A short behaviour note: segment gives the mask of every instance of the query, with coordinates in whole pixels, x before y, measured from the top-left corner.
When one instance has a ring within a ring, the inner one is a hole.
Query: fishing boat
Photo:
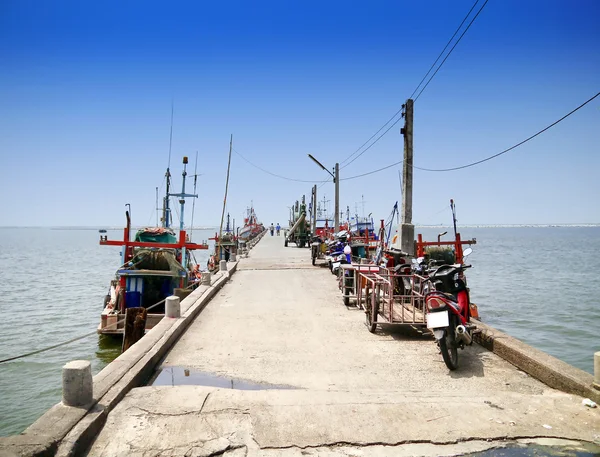
[[[247,214],[244,220],[244,226],[240,228],[238,236],[241,241],[248,241],[255,237],[264,231],[265,229],[262,223],[258,221],[258,219],[254,210],[253,205],[247,209]]]
[[[187,157],[183,157],[182,188],[181,193],[170,193],[171,174],[168,167],[166,173],[166,193],[163,199],[161,226],[140,228],[131,241],[132,234],[130,211],[126,211],[126,225],[122,240],[108,240],[107,235],[100,235],[100,245],[121,247],[122,264],[117,270],[105,298],[97,333],[119,335],[124,334],[124,321],[127,308],[143,307],[148,309],[146,324],[146,330],[150,329],[164,317],[164,300],[169,296],[177,293],[178,289],[185,291],[197,285],[198,266],[191,260],[193,250],[209,249],[206,242],[199,244],[192,242],[184,229],[184,211],[186,198],[197,198],[196,194],[186,194],[185,188]],[[171,226],[172,222],[170,203],[171,196],[178,198],[180,205],[180,225],[178,234]]]
[[[226,226],[219,237],[219,233],[215,233],[214,237],[209,239],[215,241],[214,252],[209,258],[207,262],[207,267],[208,271],[213,272],[217,271],[220,265],[219,264],[220,260],[229,261],[231,254],[237,254],[237,245],[238,238],[235,234],[235,219],[233,226],[231,224],[230,215],[228,212]]]

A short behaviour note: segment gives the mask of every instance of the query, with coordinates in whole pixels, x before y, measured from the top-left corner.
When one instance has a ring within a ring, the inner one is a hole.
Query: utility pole
[[[312,233],[315,234],[316,230],[317,207],[317,185],[314,185],[312,191]]]
[[[415,255],[414,242],[414,226],[412,223],[412,193],[413,171],[413,99],[407,99],[405,106],[405,124],[401,131],[404,136],[404,153],[403,168],[402,191],[402,219],[400,235],[401,250],[410,255]]]
[[[335,177],[334,175],[335,186],[335,232],[339,231],[339,219],[340,215],[339,210],[339,163],[335,163]],[[411,143],[412,146],[412,140]]]

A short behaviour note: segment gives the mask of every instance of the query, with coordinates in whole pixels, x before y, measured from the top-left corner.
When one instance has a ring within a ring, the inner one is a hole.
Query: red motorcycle
[[[472,266],[463,264],[445,265],[441,266],[430,276],[429,280],[435,289],[427,293],[425,297],[427,309],[427,327],[432,330],[442,353],[443,360],[450,370],[455,370],[458,366],[458,348],[464,349],[464,347],[472,344],[473,331],[477,328],[469,322],[471,317],[469,292],[464,274],[464,270]],[[472,252],[472,248],[467,248],[464,253],[464,258]]]

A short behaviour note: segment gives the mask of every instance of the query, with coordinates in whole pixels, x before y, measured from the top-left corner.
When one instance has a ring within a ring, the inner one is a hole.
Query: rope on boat
[[[41,353],[60,347],[70,344],[74,342],[88,337],[92,335],[97,334],[96,330],[85,334],[57,344],[41,349],[20,355],[7,358],[0,360],[0,364],[11,361],[27,357]],[[148,311],[165,302],[166,298],[146,308],[147,312]],[[125,319],[116,322],[117,326],[125,321]],[[183,288],[188,289],[195,285],[195,283]]]

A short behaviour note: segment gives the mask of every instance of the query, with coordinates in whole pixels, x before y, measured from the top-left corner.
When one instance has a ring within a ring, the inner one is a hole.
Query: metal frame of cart
[[[357,290],[357,302],[365,311],[367,324],[369,331],[374,332],[378,324],[397,325],[406,325],[414,327],[426,327],[425,297],[425,278],[415,274],[402,275],[394,273],[386,268],[380,268],[379,272],[375,273],[369,272],[358,272],[358,281],[365,284],[364,293],[362,287]]]
[[[339,287],[342,292],[343,299],[346,306],[350,306],[350,300],[352,299],[355,303],[357,307],[361,307],[361,302],[358,296],[360,288],[354,286],[359,283],[359,273],[377,273],[382,269],[378,265],[370,264],[350,263],[352,264],[344,264],[340,265],[340,272],[338,277],[339,283],[338,282]],[[345,272],[349,270],[352,271],[352,275],[346,277]]]

